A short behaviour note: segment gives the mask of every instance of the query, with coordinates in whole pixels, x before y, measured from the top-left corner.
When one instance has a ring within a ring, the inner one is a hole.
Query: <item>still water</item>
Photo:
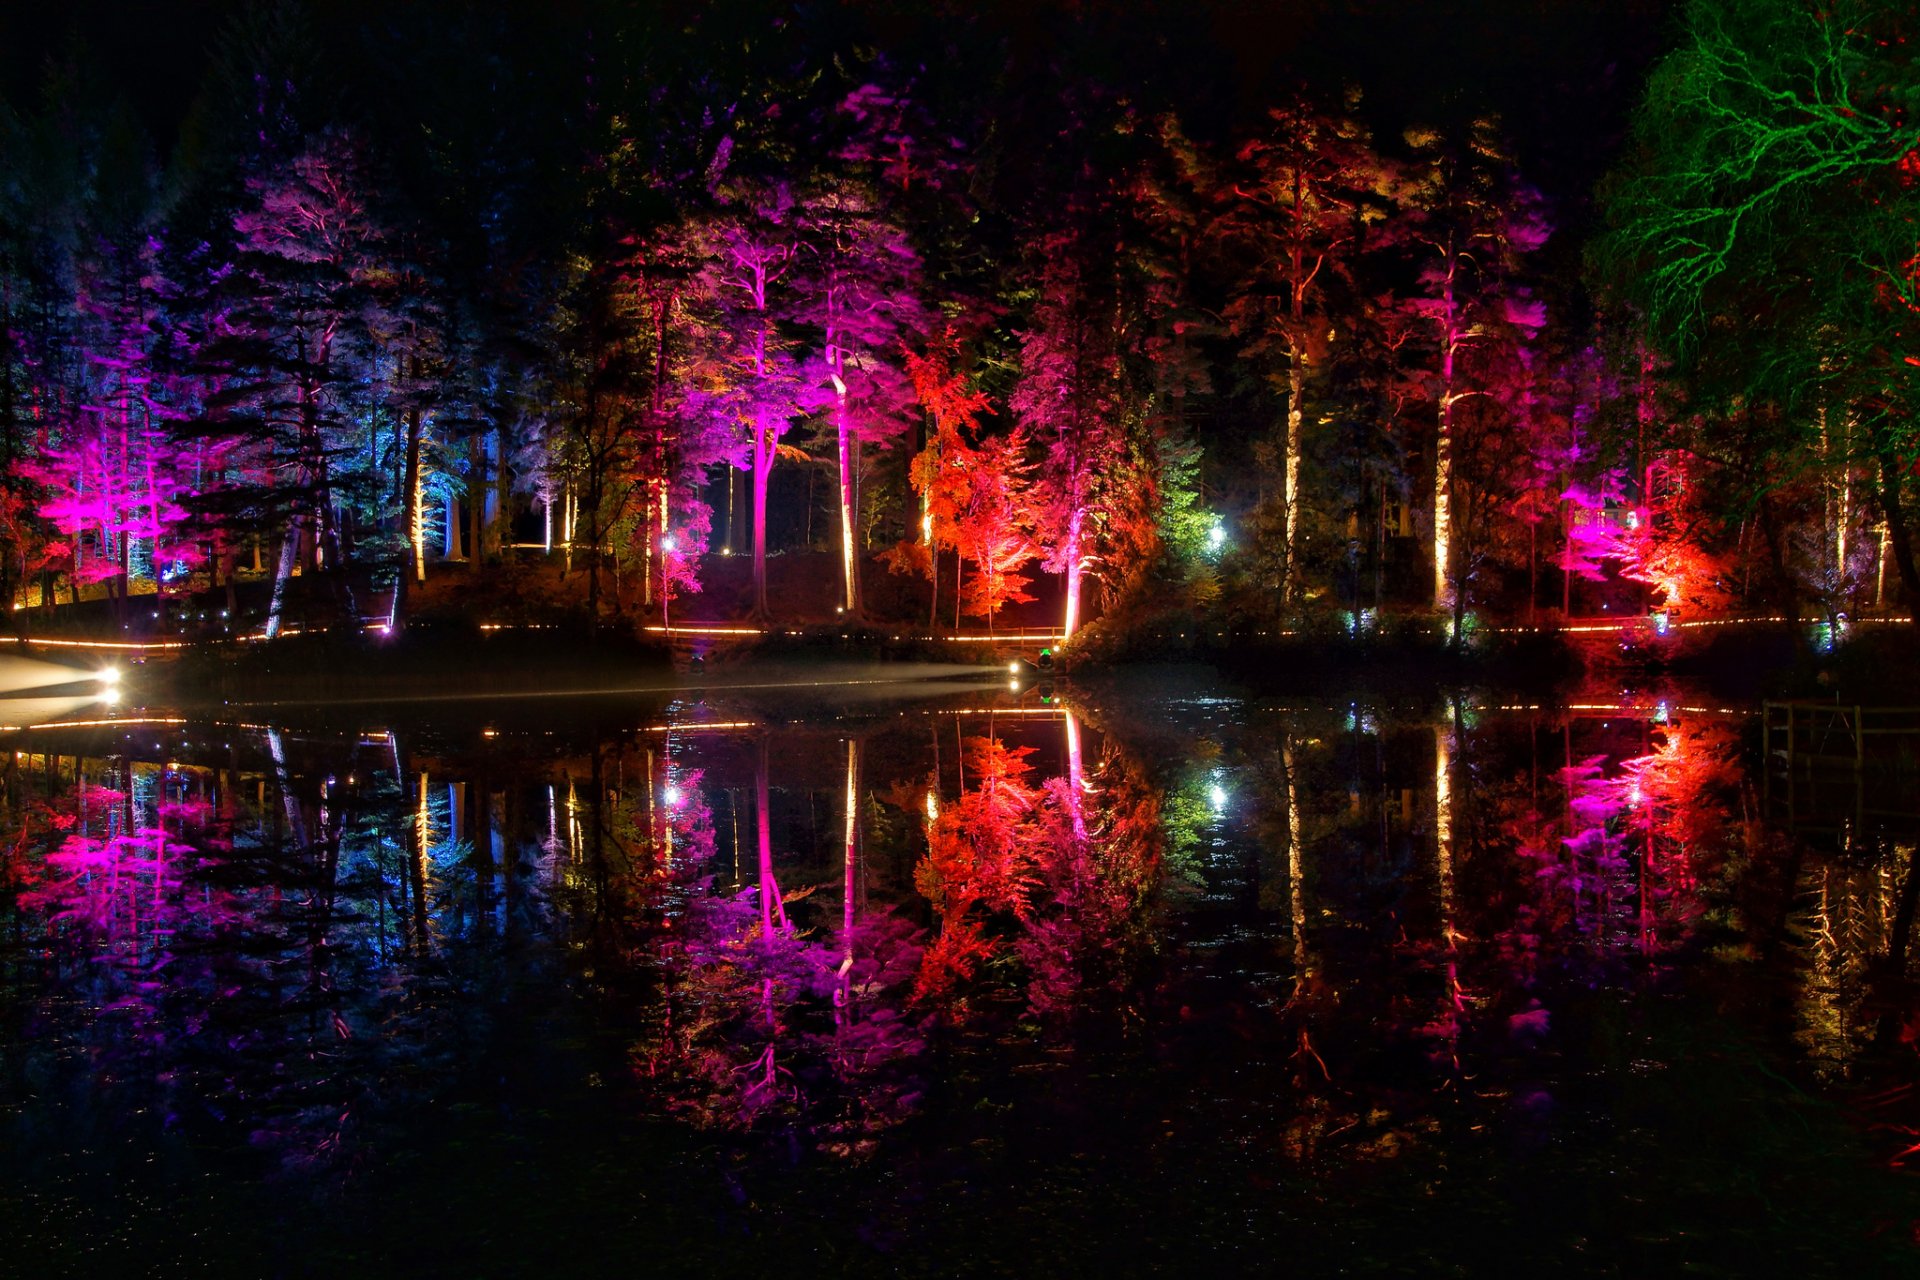
[[[1891,961],[1920,819],[1900,768],[1835,782],[1768,774],[1754,712],[1668,689],[1536,705],[1490,692],[1412,701],[1264,699],[1168,672],[1121,687],[1037,689],[963,680],[109,716],[13,733],[0,758],[0,1273],[12,1275],[731,1274],[805,1265],[822,1274],[1884,1275],[1920,1273],[1920,1195],[1905,1168],[1920,1125],[1914,1003]]]

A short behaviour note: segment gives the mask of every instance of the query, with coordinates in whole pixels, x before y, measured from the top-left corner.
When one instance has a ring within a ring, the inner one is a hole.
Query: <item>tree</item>
[[[1635,155],[1605,191],[1610,229],[1594,256],[1605,283],[1644,310],[1651,345],[1673,356],[1699,407],[1754,424],[1777,420],[1782,430],[1737,506],[1762,521],[1775,565],[1786,567],[1777,507],[1783,479],[1797,479],[1815,458],[1848,494],[1856,468],[1871,475],[1891,550],[1914,617],[1920,620],[1920,584],[1908,515],[1911,466],[1920,448],[1913,426],[1914,361],[1901,328],[1915,294],[1916,204],[1913,180],[1920,130],[1905,53],[1913,21],[1903,11],[1852,0],[1820,7],[1793,0],[1694,0],[1683,10],[1681,45],[1655,68],[1634,120]]]
[[[1243,352],[1267,366],[1278,363],[1286,404],[1281,498],[1281,608],[1291,608],[1298,585],[1302,493],[1301,468],[1304,455],[1308,380],[1326,367],[1338,329],[1341,290],[1353,286],[1355,261],[1365,246],[1367,226],[1385,216],[1378,193],[1387,171],[1355,121],[1320,110],[1298,96],[1286,105],[1269,111],[1265,132],[1239,147],[1235,165],[1219,178],[1216,236],[1235,285],[1225,313],[1231,330],[1245,341]]]
[[[961,523],[972,495],[972,472],[977,452],[970,438],[980,432],[980,416],[989,409],[990,398],[973,387],[967,375],[954,367],[959,357],[959,340],[951,325],[921,353],[906,351],[905,364],[914,392],[929,421],[924,445],[910,463],[910,483],[921,499],[920,538],[904,540],[882,556],[894,573],[920,571],[930,580],[929,626],[933,625],[938,610],[939,555],[942,547],[955,547],[957,556],[963,556]],[[956,594],[960,591],[964,567],[956,563]]]
[[[264,531],[278,525],[279,543],[266,631],[270,638],[281,631],[288,584],[303,557],[309,569],[344,569],[347,557],[340,530],[336,464],[353,450],[358,425],[348,413],[369,347],[369,281],[386,270],[381,259],[383,233],[368,213],[370,173],[362,144],[350,134],[333,130],[314,137],[286,168],[249,178],[250,203],[233,216],[238,255],[232,265],[215,273],[217,295],[226,312],[221,340],[208,342],[201,355],[222,388],[208,398],[200,431],[233,439],[252,474],[250,514]],[[351,598],[343,573],[334,574],[344,612],[351,613]]]
[[[1063,575],[1065,600],[1060,634],[1069,641],[1081,626],[1084,582],[1100,548],[1103,522],[1118,494],[1116,468],[1125,456],[1124,410],[1110,276],[1098,264],[1111,261],[1111,252],[1084,222],[1036,234],[1032,309],[1020,337],[1016,382],[1008,401],[1016,420],[1034,441],[1040,454],[1031,498],[1036,538],[1043,552],[1042,568]]]
[[[1407,241],[1418,250],[1418,288],[1403,301],[1406,310],[1428,322],[1434,360],[1424,374],[1435,417],[1431,544],[1433,567],[1433,605],[1450,614],[1450,634],[1457,644],[1466,607],[1455,535],[1456,452],[1460,443],[1462,402],[1494,395],[1484,350],[1498,337],[1510,337],[1514,326],[1537,329],[1540,321],[1513,290],[1521,256],[1542,245],[1550,231],[1536,195],[1519,180],[1493,120],[1474,121],[1464,138],[1452,141],[1431,129],[1411,129],[1405,137],[1414,157],[1403,170],[1401,198]]]
[[[751,472],[753,500],[753,616],[760,621],[768,618],[766,567],[767,500],[772,471],[788,429],[821,402],[816,386],[804,373],[790,328],[800,244],[792,193],[786,184],[742,182],[728,189],[722,208],[698,227],[700,318],[694,336],[686,411],[737,434],[733,464]]]
[[[927,318],[918,299],[920,262],[903,233],[880,209],[875,195],[850,180],[829,175],[820,189],[802,199],[797,217],[806,238],[805,295],[799,317],[819,333],[824,387],[818,392],[827,404],[836,443],[837,508],[843,579],[843,609],[850,615],[860,615],[858,483],[862,445],[886,442],[906,428],[913,388],[901,365],[900,351],[923,332]]]

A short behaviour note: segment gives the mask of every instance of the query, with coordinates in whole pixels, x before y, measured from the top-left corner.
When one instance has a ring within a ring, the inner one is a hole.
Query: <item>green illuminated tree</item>
[[[1655,70],[1635,121],[1636,157],[1606,192],[1610,227],[1595,262],[1614,289],[1645,311],[1651,343],[1672,355],[1706,419],[1772,422],[1767,451],[1733,499],[1761,528],[1790,607],[1796,594],[1787,519],[1817,519],[1834,539],[1833,565],[1816,586],[1833,610],[1850,592],[1846,550],[1854,487],[1873,485],[1882,512],[1882,548],[1891,552],[1914,614],[1920,618],[1920,588],[1907,512],[1920,435],[1914,428],[1914,356],[1909,355],[1920,206],[1914,188],[1920,132],[1908,13],[1856,0],[1821,7],[1800,0],[1695,0],[1684,12],[1681,44]]]

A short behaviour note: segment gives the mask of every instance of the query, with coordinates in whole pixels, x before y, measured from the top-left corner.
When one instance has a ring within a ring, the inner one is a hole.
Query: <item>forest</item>
[[[262,4],[223,10],[193,75],[129,77],[81,33],[12,75],[0,115],[0,584],[16,628],[53,628],[62,610],[112,625],[278,633],[296,624],[400,631],[423,610],[616,627],[841,622],[1144,636],[1304,627],[1358,635],[1405,619],[1460,640],[1482,626],[1549,628],[1602,618],[1664,635],[1670,624],[1746,616],[1849,622],[1919,609],[1910,317],[1920,306],[1920,136],[1906,14],[1859,1],[1701,0],[1574,19],[1497,6],[1547,57],[1626,58],[1573,103],[1591,118],[1556,150],[1524,112],[1555,69],[1474,93],[1396,85],[1391,62],[1320,58],[1361,38],[1368,6],[1299,7],[1297,32],[1251,70],[1189,55],[1246,19],[1230,6],[918,6],[570,4],[546,13],[449,5]],[[1468,22],[1435,55],[1488,38]],[[1639,51],[1608,22],[1659,36]]]

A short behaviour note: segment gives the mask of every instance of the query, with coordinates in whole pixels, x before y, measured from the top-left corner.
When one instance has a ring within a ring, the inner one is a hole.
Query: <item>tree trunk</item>
[[[489,547],[504,559],[508,558],[508,549],[512,543],[511,478],[512,471],[508,464],[510,453],[510,425],[503,419],[496,424],[496,456],[493,469],[494,489],[494,508],[491,526],[493,530]]]
[[[1291,609],[1298,568],[1299,481],[1303,438],[1304,352],[1301,348],[1298,328],[1289,335],[1289,398],[1283,486],[1284,537],[1281,600],[1283,609]]]
[[[1062,631],[1063,640],[1070,640],[1079,628],[1083,588],[1084,568],[1080,545],[1083,519],[1082,513],[1076,510],[1070,518],[1066,551],[1063,565],[1065,580],[1065,609]]]
[[[302,536],[301,522],[295,517],[282,539],[280,551],[277,559],[271,592],[269,610],[265,628],[265,636],[271,640],[279,635],[282,627],[287,590],[299,553]]]
[[[844,585],[844,610],[850,618],[859,616],[861,601],[855,526],[852,462],[856,446],[848,418],[845,391],[837,393],[835,409],[837,440],[839,521]]]
[[[420,500],[421,442],[421,419],[419,408],[409,408],[406,413],[402,511],[400,559],[394,576],[394,595],[389,614],[389,634],[398,634],[406,626],[409,570],[416,581],[425,583],[425,553]]]
[[[755,620],[764,623],[770,616],[768,601],[766,559],[766,516],[769,485],[774,449],[768,428],[763,424],[756,424],[752,481],[752,576]]]
[[[1901,489],[1903,481],[1900,460],[1888,453],[1883,453],[1880,458],[1881,498],[1888,537],[1910,616],[1920,630],[1920,567],[1916,566],[1912,535],[1905,519]]]
[[[467,514],[468,518],[468,575],[479,575],[484,557],[486,478],[487,461],[484,446],[478,431],[468,436]]]

